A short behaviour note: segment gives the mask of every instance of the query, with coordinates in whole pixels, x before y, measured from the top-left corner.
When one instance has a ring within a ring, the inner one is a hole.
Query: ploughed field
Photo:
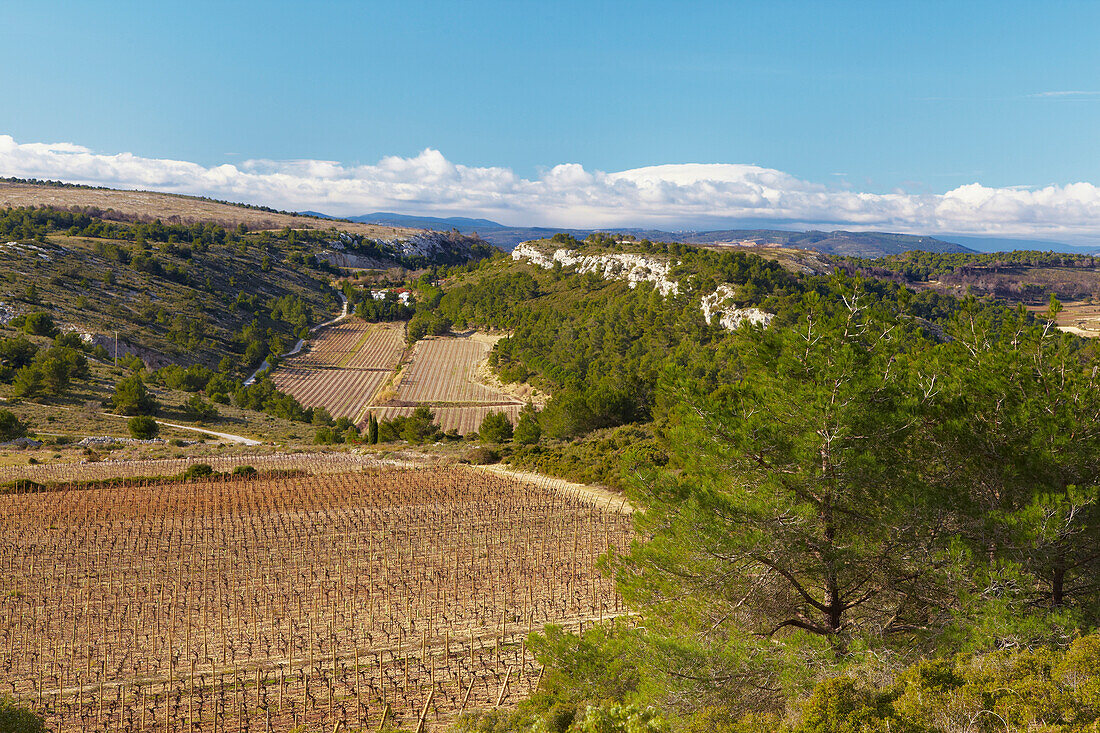
[[[523,403],[514,397],[479,382],[477,378],[478,366],[486,360],[494,342],[487,337],[469,336],[436,337],[422,340],[415,345],[406,371],[402,374],[394,397],[385,403],[372,406],[370,410],[380,419],[411,415],[417,406],[428,405],[435,414],[438,422],[445,431],[456,430],[462,434],[476,430],[489,412],[505,412],[515,424]]]
[[[1062,310],[1057,314],[1056,326],[1061,330],[1085,337],[1092,338],[1100,337],[1100,304],[1086,301],[1071,301],[1062,303]],[[1049,305],[1032,305],[1027,307],[1029,311],[1036,313],[1044,313],[1049,309]]]
[[[404,349],[404,324],[400,322],[369,323],[356,318],[350,319],[325,327],[311,343],[308,351],[288,362],[300,367],[367,369],[392,371],[399,362]]]
[[[272,374],[276,386],[309,407],[324,407],[334,418],[348,417],[362,428],[370,414],[380,419],[408,416],[419,406],[430,406],[443,430],[465,433],[477,430],[485,416],[492,411],[504,412],[515,423],[523,403],[519,399],[479,382],[478,367],[486,360],[494,342],[491,338],[478,334],[426,338],[419,341],[405,358],[404,323],[369,323],[353,318],[325,329],[303,354],[288,359]]]
[[[573,627],[621,612],[611,584],[593,568],[598,555],[630,542],[629,516],[556,487],[462,467],[409,469],[376,467],[335,474],[224,478],[202,482],[124,482],[107,487],[74,489],[54,484],[50,490],[0,496],[0,689],[42,711],[53,730],[290,730],[302,724],[378,728],[384,716],[397,725],[431,727],[465,710],[512,704],[535,688],[541,672],[525,645],[526,633],[551,622]]]
[[[369,323],[353,318],[323,329],[306,352],[289,359],[273,373],[273,381],[279,389],[293,396],[308,407],[323,407],[335,418],[346,417],[355,421],[362,419],[368,405],[382,386],[391,379],[404,351],[404,323]]]

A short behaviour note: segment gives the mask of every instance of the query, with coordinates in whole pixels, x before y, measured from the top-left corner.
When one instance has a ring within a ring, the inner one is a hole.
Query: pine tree
[[[999,597],[1003,603],[997,615],[1022,620],[1043,607],[1086,614],[1088,625],[1100,622],[1096,599],[1100,587],[1100,381],[1081,349],[1081,340],[1051,327],[1060,307],[1054,298],[1043,322],[1036,322],[1022,309],[996,323],[969,299],[948,329],[952,339],[936,352],[940,374],[938,419],[930,423],[945,466],[942,480],[957,497],[965,515],[964,531],[976,557],[988,559],[989,566],[983,568],[973,595]],[[990,595],[986,586],[996,582],[1000,590]]]
[[[741,331],[736,334],[741,379],[717,389],[682,382],[671,441],[676,467],[651,477],[636,498],[646,511],[639,516],[639,535],[652,539],[635,547],[618,576],[625,597],[658,623],[681,624],[669,637],[694,636],[775,638],[805,634],[828,641],[837,655],[843,655],[855,639],[873,640],[929,624],[937,558],[936,498],[919,486],[920,456],[913,453],[909,438],[915,429],[901,323],[868,310],[858,284],[839,308],[809,293],[802,322],[789,328]]]

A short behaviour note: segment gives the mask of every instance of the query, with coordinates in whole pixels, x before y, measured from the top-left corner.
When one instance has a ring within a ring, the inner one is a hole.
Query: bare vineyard
[[[478,368],[488,357],[493,341],[485,336],[471,335],[430,338],[419,341],[413,349],[406,369],[399,375],[396,370],[404,354],[404,323],[366,323],[356,318],[325,328],[305,353],[289,359],[273,373],[273,379],[277,387],[309,407],[324,407],[334,418],[345,417],[354,419],[362,429],[371,413],[380,420],[410,415],[418,405],[431,407],[443,431],[457,430],[461,434],[477,431],[488,412],[501,411],[516,423],[523,402],[515,397],[482,383],[478,377]],[[396,389],[386,385],[396,382]]]
[[[515,423],[524,403],[514,397],[479,382],[477,370],[486,359],[492,347],[492,340],[470,336],[426,338],[415,345],[407,371],[402,376],[394,398],[384,403],[369,406],[368,411],[380,419],[391,419],[397,416],[409,416],[418,405],[427,405],[432,409],[441,428],[446,431],[456,430],[461,434],[477,431],[488,412],[504,412]]]
[[[304,405],[314,407],[323,406],[333,418],[346,417],[356,419],[375,393],[390,377],[389,372],[358,369],[315,369],[290,366],[281,368],[274,374],[274,382],[280,390],[292,395]]]
[[[478,364],[487,358],[492,344],[471,338],[450,337],[424,340],[417,343],[407,372],[403,377],[395,400],[400,403],[456,403],[465,404],[518,402],[509,396],[477,382],[476,371]]]
[[[526,633],[550,621],[575,626],[621,612],[610,583],[592,568],[597,555],[630,541],[629,516],[595,506],[576,495],[512,478],[452,467],[447,469],[374,469],[315,477],[142,485],[0,496],[0,686],[44,713],[51,727],[64,730],[288,730],[304,723],[376,728],[385,719],[412,727],[442,722],[462,710],[511,704],[531,691],[541,674],[525,645]]]
[[[341,367],[391,370],[395,368],[404,350],[404,323],[368,323],[356,318],[352,318],[346,321],[326,327],[312,342],[308,351],[287,361],[298,367]]]
[[[373,457],[352,453],[282,453],[223,456],[208,456],[135,460],[110,460],[77,463],[67,462],[7,466],[0,469],[0,484],[25,479],[41,484],[62,484],[71,482],[177,476],[198,463],[206,464],[220,472],[231,472],[240,466],[250,466],[260,472],[287,471],[317,475],[346,472],[392,465]]]
[[[324,407],[334,418],[345,417],[358,419],[379,389],[392,377],[404,351],[404,325],[400,323],[369,323],[354,318],[324,329],[306,352],[290,359],[273,373],[273,380],[279,389],[293,396],[308,407]]]

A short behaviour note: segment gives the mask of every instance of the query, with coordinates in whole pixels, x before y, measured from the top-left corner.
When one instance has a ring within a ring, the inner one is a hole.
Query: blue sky
[[[227,163],[243,171],[247,161],[338,161],[342,168],[319,179],[375,176],[359,193],[315,195],[317,206],[266,184],[219,185],[209,175],[173,182],[160,173],[128,178],[105,163],[98,183],[274,196],[273,204],[354,213],[396,206],[409,213],[464,213],[536,223],[561,215],[594,225],[616,210],[650,222],[697,222],[755,216],[765,209],[718,196],[712,210],[683,203],[705,193],[709,173],[672,171],[663,187],[680,186],[663,214],[661,196],[638,194],[624,210],[620,178],[610,200],[592,205],[608,181],[546,204],[546,176],[561,164],[578,164],[588,175],[687,163],[752,165],[791,177],[796,188],[913,198],[926,213],[933,198],[973,183],[998,192],[1063,186],[1100,179],[1100,3],[936,2],[598,3],[442,2],[15,2],[5,3],[0,38],[0,132],[18,145],[72,143],[88,154],[195,163],[208,171]],[[451,189],[475,183],[461,171],[505,171],[516,179],[501,189],[500,177],[480,196],[433,195],[429,184],[411,193],[379,192],[377,165],[389,156],[421,163],[426,148],[461,168]],[[844,219],[853,199],[839,197],[837,214],[822,221],[916,229],[959,228],[966,220],[905,215],[905,207]],[[0,176],[57,170],[57,177],[90,179],[96,168],[0,155]],[[1031,214],[1015,213],[1014,225],[988,232],[1092,239],[1080,222],[1025,225]],[[776,207],[775,222],[812,221],[829,203],[812,208]],[[1082,221],[1099,212],[1088,191],[1067,196]],[[718,185],[744,184],[744,172],[716,168]],[[1009,202],[1064,210],[1064,200]],[[288,171],[270,163],[265,174]],[[984,232],[975,218],[969,233]]]

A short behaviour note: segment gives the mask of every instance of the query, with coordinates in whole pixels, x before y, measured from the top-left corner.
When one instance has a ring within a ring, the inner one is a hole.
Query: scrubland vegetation
[[[793,276],[751,256],[678,252],[682,273],[745,285],[738,300],[776,313],[772,326],[723,333],[695,320],[689,293],[662,300],[648,289],[501,264],[482,264],[480,288],[463,274],[442,301],[450,317],[513,328],[495,353],[499,367],[545,383],[554,395],[539,421],[550,437],[587,437],[514,451],[513,462],[591,479],[590,465],[613,459],[612,483],[626,488],[636,508],[636,540],[629,552],[608,557],[606,566],[635,617],[579,636],[552,631],[533,644],[550,681],[516,712],[467,721],[465,730],[914,731],[1093,730],[1097,720],[1095,650],[1100,611],[1100,395],[1092,343],[1052,328],[1053,313],[1037,315],[993,301],[908,291],[896,283],[847,275]],[[609,394],[634,396],[627,411]]]
[[[1100,257],[1052,252],[1022,251],[987,253],[938,253],[914,251],[903,254],[873,259],[848,257],[832,259],[840,266],[875,277],[895,279],[904,283],[919,284],[958,294],[972,292],[977,295],[990,295],[1014,302],[1043,303],[1052,295],[1064,300],[1093,300],[1100,296]]]

